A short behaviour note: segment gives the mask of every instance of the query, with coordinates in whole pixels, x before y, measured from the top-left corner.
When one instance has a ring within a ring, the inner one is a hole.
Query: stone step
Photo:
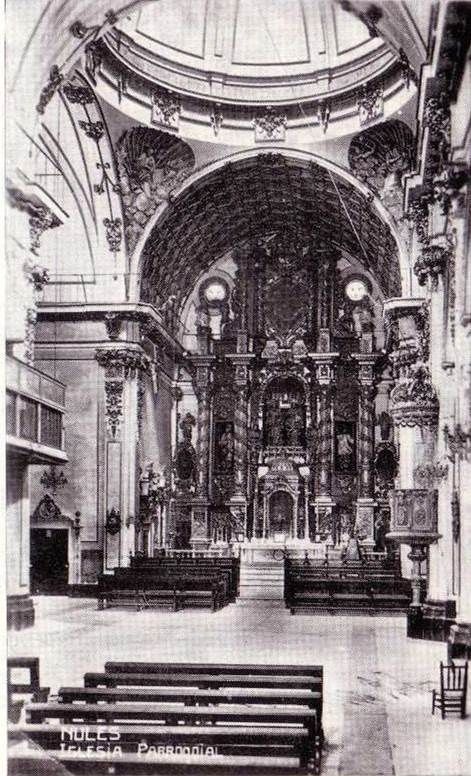
[[[270,569],[265,570],[257,569],[241,569],[240,575],[240,579],[253,579],[257,577],[259,578],[263,577],[263,579],[284,579],[285,575],[281,572]]]
[[[254,585],[256,584],[248,586],[240,586],[239,591],[239,597],[244,600],[248,599],[267,600],[271,599],[281,601],[283,600],[283,589],[278,587],[271,587],[264,584]]]
[[[237,607],[245,607],[267,609],[267,608],[274,609],[283,610],[287,611],[283,600],[278,599],[246,598],[238,598],[235,603]]]

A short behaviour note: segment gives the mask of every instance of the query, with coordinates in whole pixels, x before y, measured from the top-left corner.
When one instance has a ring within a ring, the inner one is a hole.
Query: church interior
[[[471,776],[471,736],[466,711],[467,661],[471,653],[471,101],[471,2],[423,0],[29,0],[28,5],[9,0],[6,11],[6,549],[12,774],[185,774],[317,773],[355,776]],[[112,723],[106,751],[65,744],[57,723],[78,729]],[[450,669],[462,705],[446,706]],[[13,671],[31,671],[30,698],[14,701],[27,687]],[[139,709],[147,698],[157,717]]]

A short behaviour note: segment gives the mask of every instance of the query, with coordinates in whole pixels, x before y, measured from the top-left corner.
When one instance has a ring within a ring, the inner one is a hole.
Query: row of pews
[[[322,719],[323,667],[317,666],[107,662],[103,673],[85,673],[83,687],[61,687],[55,697],[42,702],[29,702],[25,707],[25,722],[9,725],[9,776],[61,773],[52,767],[60,764],[71,774],[170,774],[210,774],[216,776],[239,774],[285,772],[320,773],[323,740]]]
[[[285,563],[285,604],[292,614],[299,613],[345,613],[362,612],[370,614],[379,613],[398,613],[407,611],[412,598],[411,585],[410,580],[401,578],[400,563],[394,560],[342,561],[333,562],[297,560],[287,559]]]
[[[230,557],[214,558],[176,558],[161,556],[152,558],[142,557],[133,557],[129,567],[115,569],[113,574],[103,574],[98,579],[98,609],[105,609],[114,605],[134,607],[139,610],[159,607],[174,611],[186,608],[206,607],[214,612],[236,599],[238,590],[239,578],[239,559]]]

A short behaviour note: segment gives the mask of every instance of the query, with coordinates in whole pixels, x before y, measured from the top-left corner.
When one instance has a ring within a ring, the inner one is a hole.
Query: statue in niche
[[[337,471],[344,472],[354,472],[356,467],[355,433],[354,424],[350,422],[345,422],[341,421],[336,423],[335,448],[335,458]]]
[[[365,305],[356,305],[352,311],[352,317],[355,334],[360,337],[365,333],[371,333],[373,326],[371,309]]]
[[[268,388],[266,393],[264,418],[265,444],[272,446],[283,446],[294,447],[303,446],[305,439],[305,421],[304,394],[302,386],[293,378],[281,378],[273,381]]]
[[[222,473],[232,471],[234,462],[234,441],[233,424],[229,422],[216,422],[215,427],[215,467],[217,471]]]
[[[383,441],[387,441],[390,439],[392,427],[392,420],[390,415],[386,412],[382,411],[377,418],[377,422],[380,428],[381,440]]]
[[[199,305],[196,309],[196,326],[197,332],[199,329],[203,329],[208,330],[210,322],[210,318],[208,310],[206,305]]]
[[[340,540],[342,544],[346,547],[349,541],[353,536],[354,530],[354,519],[352,513],[346,509],[341,509],[339,517],[339,526]]]
[[[287,413],[285,422],[286,436],[286,441],[289,446],[300,446],[302,442],[303,420],[301,410],[295,407],[292,411]]]

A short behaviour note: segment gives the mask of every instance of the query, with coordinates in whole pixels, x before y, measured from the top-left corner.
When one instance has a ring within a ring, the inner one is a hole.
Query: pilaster
[[[118,346],[97,348],[95,356],[99,364],[104,369],[104,400],[106,424],[105,433],[105,485],[104,566],[105,571],[111,571],[115,566],[128,566],[130,554],[135,548],[135,523],[137,503],[136,462],[138,430],[138,377],[141,371],[147,371],[150,367],[150,358],[137,346],[122,343]]]

